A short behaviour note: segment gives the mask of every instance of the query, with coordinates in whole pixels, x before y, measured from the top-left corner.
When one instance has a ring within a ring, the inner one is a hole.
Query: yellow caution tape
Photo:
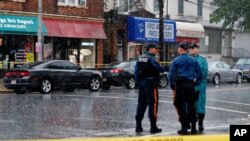
[[[142,137],[128,137],[110,138],[86,138],[82,139],[78,138],[57,139],[41,139],[31,140],[34,141],[229,141],[229,135],[225,134],[227,135],[201,135],[189,136],[191,135],[183,136],[162,136]],[[27,141],[32,141],[30,140],[24,140]],[[22,140],[17,140],[20,141]]]

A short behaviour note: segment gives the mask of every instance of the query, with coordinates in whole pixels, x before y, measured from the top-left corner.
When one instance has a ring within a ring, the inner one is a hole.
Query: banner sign
[[[152,42],[159,42],[159,19],[144,18],[138,17],[130,17],[132,16],[128,17],[128,40],[131,41]],[[176,42],[176,22],[171,20],[164,20],[163,24],[164,26],[163,34],[164,38],[164,42]]]
[[[24,34],[37,34],[38,28],[38,18],[34,16],[24,16],[10,15],[0,14],[0,33],[13,34],[21,33]],[[42,29],[43,33],[47,33],[46,29],[43,23],[42,25]]]

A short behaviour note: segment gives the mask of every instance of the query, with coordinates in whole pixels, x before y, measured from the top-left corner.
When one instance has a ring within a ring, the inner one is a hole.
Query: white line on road
[[[212,107],[208,106],[206,106],[206,108],[216,110],[224,111],[236,113],[241,114],[247,114],[248,116],[248,112],[244,112],[233,110],[221,108]]]
[[[224,103],[235,104],[239,105],[250,106],[250,104],[243,103],[235,102],[225,101],[221,100],[207,99],[208,101],[212,101]]]
[[[245,112],[233,110],[221,108],[214,107],[206,106],[206,108],[214,110],[225,111],[234,113],[243,114],[248,114],[248,112]],[[113,97],[109,96],[90,96],[93,97],[98,98],[102,98],[117,99],[124,99],[133,100],[137,100],[137,98],[131,98],[119,97],[115,97],[111,96]],[[173,102],[172,101],[168,101],[160,100],[158,101],[162,103],[173,104]]]

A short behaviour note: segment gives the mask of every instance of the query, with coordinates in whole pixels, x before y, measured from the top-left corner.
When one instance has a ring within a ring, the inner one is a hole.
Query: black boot
[[[198,126],[199,132],[203,132],[204,130],[203,119],[204,121],[204,114],[198,114]]]
[[[143,132],[142,123],[141,125],[143,117],[140,117],[136,115],[135,118],[136,122],[136,126],[135,131],[136,133],[140,133]]]
[[[187,135],[188,134],[186,126],[186,123],[181,122],[181,129],[177,131],[178,134],[183,135]]]
[[[191,127],[192,125],[191,130],[191,134],[197,134],[196,123],[197,122],[192,122],[192,123]]]
[[[136,123],[135,133],[136,131],[136,133],[140,133],[144,131],[143,130],[141,123]]]
[[[151,125],[150,132],[151,133],[153,134],[162,132],[162,129],[157,127],[156,125],[156,121],[151,121]]]

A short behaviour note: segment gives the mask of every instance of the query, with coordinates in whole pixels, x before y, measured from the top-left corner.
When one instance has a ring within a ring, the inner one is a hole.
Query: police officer
[[[170,84],[171,88],[177,93],[175,93],[174,102],[174,106],[176,107],[179,118],[179,120],[181,124],[181,129],[177,131],[178,134],[182,134],[183,135],[188,134],[187,129],[189,123],[189,119],[191,123],[191,131],[192,135],[197,133],[196,124],[196,118],[195,101],[196,97],[195,92],[195,85],[196,85],[200,84],[202,77],[202,75],[200,67],[196,59],[188,55],[187,50],[188,52],[188,43],[184,42],[183,42],[178,45],[178,52],[180,55],[172,61],[170,68],[169,74]]]
[[[199,44],[193,43],[189,46],[190,51],[190,55],[194,57],[198,62],[200,66],[202,73],[202,79],[201,84],[195,87],[196,92],[199,93],[198,102],[197,100],[196,106],[196,110],[198,118],[198,128],[201,133],[204,129],[203,121],[205,116],[205,112],[206,98],[206,93],[207,81],[207,77],[206,79],[208,72],[208,66],[207,62],[205,58],[199,55],[199,51],[200,47]]]
[[[137,62],[135,68],[135,78],[139,88],[137,109],[135,118],[136,120],[136,127],[135,132],[139,133],[143,131],[142,124],[141,125],[147,106],[148,108],[148,116],[150,120],[151,127],[150,129],[150,133],[158,133],[162,131],[162,129],[158,128],[156,124],[157,119],[158,101],[158,83],[160,72],[164,72],[165,70],[159,63],[159,61],[157,61],[156,56],[158,53],[158,47],[154,44],[149,44],[146,49],[146,53],[138,57]]]

